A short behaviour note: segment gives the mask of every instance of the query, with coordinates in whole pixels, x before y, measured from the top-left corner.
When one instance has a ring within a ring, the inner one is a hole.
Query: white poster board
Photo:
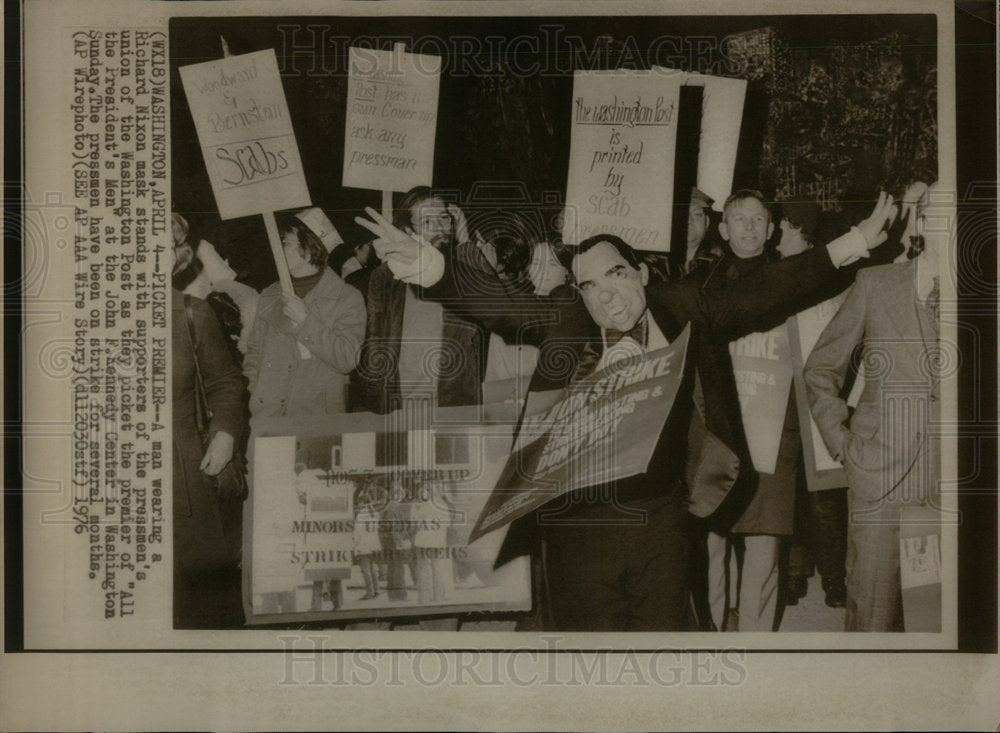
[[[741,128],[747,83],[745,79],[719,77],[691,72],[683,74],[684,86],[703,86],[701,126],[697,176],[697,187],[717,201],[714,208],[721,211],[723,203],[731,192]]]
[[[440,408],[433,418],[406,410],[386,416],[363,413],[258,420],[252,440],[254,484],[245,508],[243,545],[244,603],[249,625],[325,620],[361,620],[446,613],[526,610],[531,607],[530,567],[526,557],[493,568],[507,529],[474,540],[471,533],[509,458],[514,424],[479,424],[478,407]]]
[[[404,192],[417,185],[431,185],[432,181],[441,58],[434,56],[351,47],[349,51],[349,69],[342,186]]]
[[[636,249],[666,252],[670,245],[674,161],[681,78],[647,71],[619,71],[609,72],[577,71],[574,76],[570,156],[563,238],[566,243],[577,243],[595,234],[608,233],[619,236]]]
[[[179,70],[221,218],[225,220],[279,210],[309,206],[311,203],[273,48],[182,67]]]
[[[788,333],[785,323],[769,331],[749,334],[734,341],[729,346],[747,443],[756,472],[768,474],[775,473],[793,375]]]

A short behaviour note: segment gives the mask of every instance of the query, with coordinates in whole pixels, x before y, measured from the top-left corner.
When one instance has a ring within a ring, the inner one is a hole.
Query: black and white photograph
[[[505,730],[816,729],[997,729],[998,654],[996,4],[984,1],[690,2],[354,1],[21,0],[5,8],[4,601],[0,691],[3,730],[501,729]]]
[[[902,524],[941,550],[940,532],[949,515],[940,500],[939,369],[955,363],[939,336],[937,261],[948,236],[929,230],[939,172],[937,18],[916,14],[691,18],[173,18],[170,28],[173,288],[214,307],[225,344],[203,346],[232,356],[233,395],[242,370],[242,419],[228,429],[222,388],[202,443],[175,475],[174,491],[192,495],[192,514],[174,523],[177,548],[213,532],[221,548],[240,508],[224,498],[195,510],[194,495],[211,489],[213,469],[195,469],[224,433],[233,454],[259,447],[253,425],[263,418],[335,417],[350,411],[388,416],[424,408],[433,428],[450,424],[435,409],[482,405],[497,382],[514,382],[515,423],[529,417],[535,393],[564,389],[622,357],[638,361],[692,327],[677,399],[642,425],[659,438],[627,473],[566,488],[564,474],[551,477],[551,502],[507,515],[498,563],[529,556],[541,581],[532,613],[502,620],[497,629],[572,631],[941,632],[941,575],[927,572],[914,588],[903,584],[899,556]],[[174,598],[191,589],[174,623],[195,624],[219,570],[207,548],[174,564]],[[244,533],[277,489],[255,479],[272,468],[259,454],[253,463]],[[810,439],[813,474],[821,450],[840,479],[821,488],[807,481],[802,434]],[[569,463],[578,462],[592,431],[559,422]],[[614,465],[635,442],[612,429],[599,459]],[[496,488],[522,496],[539,466],[510,464],[518,479]],[[340,610],[338,595],[317,581],[312,610]],[[223,629],[239,618],[237,608],[201,622]],[[191,400],[177,391],[174,430],[195,434],[177,418]],[[244,587],[245,611],[257,616],[262,596]],[[614,421],[614,384],[599,397]],[[242,564],[276,562],[255,549]],[[800,333],[793,363],[788,323]],[[281,554],[290,573],[300,554]],[[468,428],[492,424],[483,412]]]

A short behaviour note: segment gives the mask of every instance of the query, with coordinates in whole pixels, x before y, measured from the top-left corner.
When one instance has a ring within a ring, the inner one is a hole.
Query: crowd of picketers
[[[234,627],[243,624],[238,569],[243,496],[217,496],[213,479],[236,454],[245,453],[255,420],[271,417],[313,417],[361,410],[386,415],[410,401],[429,400],[442,407],[484,404],[508,385],[528,385],[529,390],[566,386],[619,358],[668,345],[690,323],[689,367],[646,474],[616,484],[617,495],[571,492],[512,524],[497,563],[528,553],[543,590],[518,627],[571,630],[665,630],[778,631],[781,609],[799,602],[817,572],[827,606],[846,609],[845,630],[904,630],[898,537],[900,512],[912,504],[936,506],[935,442],[904,440],[914,426],[886,426],[880,408],[884,391],[937,342],[935,238],[924,232],[930,181],[915,181],[854,218],[806,200],[769,201],[758,190],[737,190],[719,205],[696,187],[688,203],[684,253],[641,252],[611,233],[568,245],[521,210],[479,221],[428,187],[416,187],[397,199],[391,220],[372,212],[358,220],[373,236],[355,246],[344,242],[321,207],[276,215],[291,291],[275,282],[259,292],[244,282],[183,212],[174,212],[175,624],[180,627]],[[808,491],[793,385],[773,475],[754,472],[742,420],[728,343],[743,335],[770,329],[807,307],[839,295],[845,302],[817,342],[804,371],[809,404],[826,449],[845,466],[848,486]],[[380,582],[405,588],[409,562],[387,570],[373,558],[392,536],[358,536],[355,559],[364,580],[365,601],[380,595]],[[857,407],[846,402],[866,350],[891,349],[894,338],[915,339],[914,354],[893,353],[890,367],[867,374]],[[688,511],[693,493],[711,488],[742,498],[712,516],[696,517]],[[189,431],[198,379],[212,413],[205,440],[180,441],[177,432]],[[387,510],[384,490],[355,503],[367,527]],[[913,389],[915,399],[936,399],[937,379],[928,376]],[[642,522],[616,522],[622,506],[642,512]],[[884,324],[880,307],[908,311]],[[317,586],[337,607],[338,588]]]

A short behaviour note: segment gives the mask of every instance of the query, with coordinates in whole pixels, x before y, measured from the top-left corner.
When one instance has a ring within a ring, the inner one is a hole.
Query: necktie
[[[606,347],[609,348],[617,343],[623,338],[627,336],[631,338],[645,348],[647,344],[647,326],[645,314],[632,328],[624,332],[609,328],[605,330]]]

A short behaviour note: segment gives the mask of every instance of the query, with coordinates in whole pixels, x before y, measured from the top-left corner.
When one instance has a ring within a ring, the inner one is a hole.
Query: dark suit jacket
[[[724,290],[710,291],[685,280],[651,284],[646,291],[649,311],[668,340],[675,340],[688,322],[693,329],[687,364],[698,371],[704,397],[704,422],[708,432],[699,446],[692,446],[688,476],[697,481],[713,481],[730,488],[730,497],[712,518],[717,525],[731,523],[742,511],[754,493],[757,481],[743,431],[738,398],[727,342],[752,332],[771,329],[797,311],[822,300],[828,281],[837,275],[824,246],[756,270]],[[600,351],[600,333],[579,297],[544,298],[526,294],[506,295],[501,287],[451,257],[441,281],[424,291],[424,296],[443,302],[448,308],[502,336],[507,342],[532,344],[540,348],[539,363],[530,385],[530,391],[561,388],[591,372],[596,363],[587,356]],[[513,523],[496,564],[500,565],[531,550],[540,533],[535,515],[529,514]],[[639,480],[662,487],[653,469]]]
[[[801,445],[793,392],[790,396],[784,426],[781,433],[776,467],[773,473],[759,476],[757,492],[745,511],[729,528],[733,533],[788,535],[792,532],[797,460]],[[688,277],[690,281],[711,292],[711,297],[715,298],[741,280],[762,267],[779,260],[777,252],[768,252],[751,258],[740,258],[729,249],[725,254],[697,270]],[[840,269],[823,281],[821,291],[808,296],[820,300],[832,297],[847,287],[853,277],[855,266]],[[711,352],[720,354],[728,345],[727,333],[705,334],[704,339],[712,342]]]
[[[408,285],[394,278],[387,264],[382,263],[367,276],[367,288],[363,291],[367,312],[366,334],[361,350],[358,367],[353,374],[350,401],[352,410],[367,410],[381,415],[401,408],[399,376],[399,362],[403,333],[404,312]],[[453,367],[444,367],[437,381],[437,404],[442,407],[480,404],[482,400],[482,382],[485,371],[488,337],[480,326],[464,320],[447,309],[443,315],[441,347],[444,351],[443,363]],[[468,243],[455,248],[456,256],[474,270],[488,267]]]

